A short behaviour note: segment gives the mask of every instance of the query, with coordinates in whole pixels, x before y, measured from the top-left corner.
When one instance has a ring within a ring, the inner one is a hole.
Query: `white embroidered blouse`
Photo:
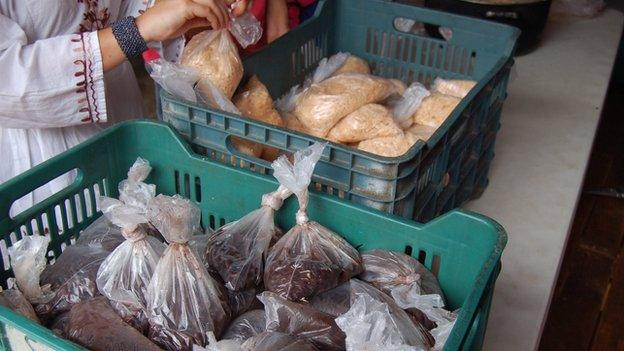
[[[86,139],[107,125],[126,119],[144,117],[142,98],[131,66],[128,61],[104,75],[99,44],[96,31],[127,15],[136,16],[150,5],[151,0],[0,0],[0,184]],[[73,178],[70,173],[20,200],[13,205],[11,213],[16,214],[65,187]]]

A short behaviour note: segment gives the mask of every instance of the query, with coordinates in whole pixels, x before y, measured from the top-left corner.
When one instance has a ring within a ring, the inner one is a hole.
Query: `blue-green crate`
[[[322,58],[341,51],[351,53],[366,59],[371,65],[373,73],[380,76],[400,79],[407,84],[417,81],[428,84],[436,77],[473,79],[479,82],[428,142],[419,141],[403,156],[391,158],[381,157],[339,144],[330,143],[313,177],[320,190],[370,207],[425,222],[434,216],[438,196],[443,192],[442,183],[455,159],[456,153],[449,150],[461,148],[461,143],[483,133],[483,124],[494,106],[502,105],[506,95],[506,87],[518,30],[509,26],[407,5],[378,0],[321,0],[314,17],[244,61],[246,76],[256,73],[276,99],[294,85],[301,83]],[[294,151],[305,147],[318,140],[314,137],[189,103],[161,92],[162,118],[174,126],[205,154],[262,173],[271,174],[269,162],[239,153],[230,141],[232,135],[288,151]],[[452,29],[452,37],[448,41],[398,31],[393,24],[398,17]]]
[[[226,165],[195,153],[175,131],[164,123],[149,121],[132,121],[118,125],[0,185],[0,283],[4,288],[12,272],[8,264],[7,248],[25,235],[32,233],[48,233],[51,239],[49,250],[50,259],[56,257],[94,220],[102,214],[96,208],[95,193],[117,196],[117,183],[126,177],[127,170],[138,156],[149,160],[153,169],[147,181],[156,185],[159,193],[180,194],[195,201],[202,210],[202,226],[214,228],[236,219],[257,208],[263,194],[274,190],[278,186],[273,177]],[[460,211],[452,211],[424,225],[314,191],[310,194],[309,216],[343,236],[359,250],[384,249],[405,252],[420,260],[437,276],[446,295],[451,309],[461,308],[458,319],[444,350],[479,350],[483,340],[495,282],[500,270],[500,258],[506,242],[506,234],[502,227],[487,217]],[[32,349],[77,350],[78,346],[56,336],[49,330],[0,306],[0,347],[4,350],[22,350],[36,344]],[[14,201],[70,170],[76,172],[76,179],[71,185],[14,217],[9,216],[9,209]],[[277,222],[283,228],[293,227],[297,204],[292,197],[277,214]]]

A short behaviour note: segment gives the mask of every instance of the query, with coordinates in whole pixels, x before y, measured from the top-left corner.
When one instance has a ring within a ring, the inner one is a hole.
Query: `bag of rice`
[[[437,77],[434,81],[431,87],[432,91],[462,99],[465,97],[476,84],[476,82],[471,80],[457,80],[451,79],[447,80],[439,77]]]
[[[418,139],[410,133],[405,132],[399,135],[375,138],[362,141],[358,144],[358,149],[381,156],[390,157],[397,157],[405,154]]]
[[[349,142],[358,142],[367,139],[397,135],[402,134],[402,131],[394,121],[392,113],[387,108],[378,104],[367,104],[346,116],[337,123],[329,132],[327,138],[333,141],[342,143]]]
[[[325,137],[331,128],[341,119],[364,105],[381,101],[394,91],[394,85],[385,79],[370,75],[347,73],[329,78],[317,84],[313,84],[298,97],[294,113],[312,136]]]
[[[455,97],[438,93],[434,93],[422,100],[420,106],[413,115],[413,119],[414,123],[433,127],[437,128],[446,120],[460,102],[460,98]]]

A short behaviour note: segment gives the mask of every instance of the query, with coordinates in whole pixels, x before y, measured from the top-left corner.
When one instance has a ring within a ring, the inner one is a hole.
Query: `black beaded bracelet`
[[[113,34],[122,50],[127,58],[132,58],[140,55],[149,48],[140,33],[136,25],[135,20],[132,16],[128,16],[113,23],[111,27]]]

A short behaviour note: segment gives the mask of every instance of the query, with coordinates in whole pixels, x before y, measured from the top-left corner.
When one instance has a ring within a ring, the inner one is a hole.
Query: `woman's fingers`
[[[222,20],[220,15],[210,7],[198,3],[194,1],[190,1],[188,5],[194,17],[199,18],[205,18],[210,24],[213,29],[218,29],[222,28],[224,24]]]
[[[220,25],[217,27],[220,28],[225,27],[229,20],[228,12],[226,7],[222,0],[191,0],[195,3],[210,9],[218,19]]]
[[[237,17],[241,15],[247,10],[249,0],[238,0],[232,2],[233,6],[232,9],[232,13]]]

